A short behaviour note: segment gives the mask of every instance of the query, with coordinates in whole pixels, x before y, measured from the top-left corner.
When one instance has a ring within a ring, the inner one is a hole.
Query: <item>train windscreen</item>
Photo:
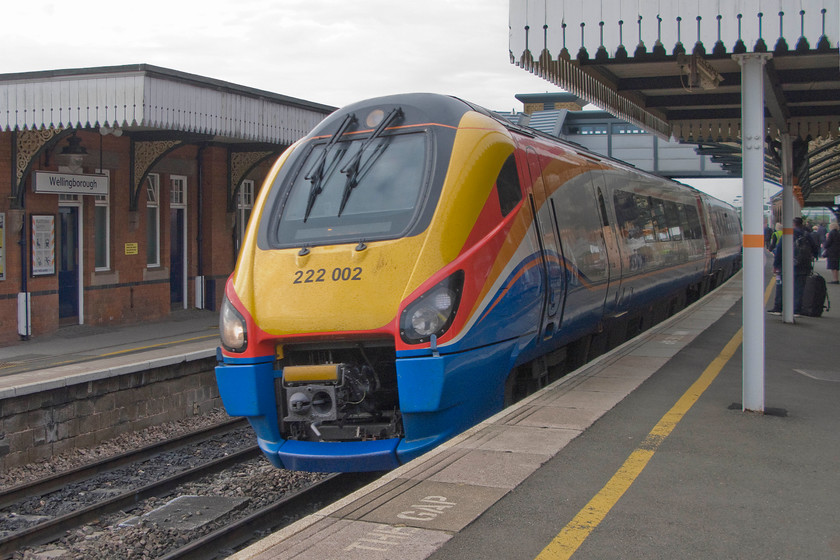
[[[324,142],[313,146],[297,169],[279,213],[271,218],[270,230],[274,233],[272,246],[285,247],[345,243],[399,237],[410,228],[422,205],[428,182],[428,138],[425,132],[382,135],[372,140],[364,137],[335,143]]]

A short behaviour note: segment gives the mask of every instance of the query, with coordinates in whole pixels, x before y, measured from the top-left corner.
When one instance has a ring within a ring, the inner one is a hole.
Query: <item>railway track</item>
[[[112,470],[124,465],[144,460],[161,453],[201,441],[240,428],[247,427],[247,421],[242,418],[237,418],[180,436],[146,446],[67,471],[26,483],[14,486],[0,491],[0,510],[5,508],[27,497],[41,496],[74,482],[93,476],[100,473]]]
[[[352,492],[378,477],[380,473],[344,474],[329,475],[313,482],[316,475],[301,478],[299,473],[287,473],[291,477],[299,477],[279,489],[275,479],[257,479],[249,481],[247,473],[262,470],[276,476],[279,470],[268,466],[257,446],[246,444],[224,455],[166,476],[151,475],[155,480],[79,506],[61,515],[39,517],[20,530],[9,531],[9,519],[14,519],[15,511],[32,512],[32,505],[46,501],[73,502],[77,494],[92,493],[91,488],[104,489],[99,477],[113,477],[114,473],[157,472],[148,462],[166,453],[190,455],[213,439],[233,435],[239,440],[239,430],[251,437],[240,419],[146,447],[40,480],[10,488],[0,492],[0,558],[22,558],[30,551],[36,554],[50,549],[64,551],[67,557],[111,556],[125,558],[206,559],[225,555],[262,537],[266,532],[289,524]],[[229,512],[199,529],[178,526],[160,529],[154,521],[146,521],[148,515],[158,509],[159,504],[173,498],[200,494],[209,498],[224,495],[216,481],[227,479],[230,484],[247,486],[269,496]],[[154,554],[142,550],[131,539],[141,542],[162,542]],[[114,553],[113,543],[124,541],[127,549]],[[127,519],[142,520],[125,528]],[[123,475],[121,482],[131,477]]]
[[[378,478],[382,473],[334,473],[247,516],[226,525],[163,556],[158,560],[206,560],[227,555],[220,551],[234,550],[257,540],[264,532],[281,528],[304,516],[314,512],[325,504],[332,503]]]
[[[150,497],[166,494],[186,482],[226,468],[237,463],[258,457],[260,453],[257,445],[248,445],[242,449],[169,476],[77,509],[69,513],[53,517],[7,535],[0,539],[0,557],[6,558],[21,548],[48,542],[59,537],[69,530],[82,525],[105,514],[122,510]],[[198,445],[215,437],[243,428],[243,420],[235,420],[103,460],[96,463],[43,479],[11,488],[0,493],[0,509],[7,509],[26,500],[38,499],[73,484],[130,464],[138,463],[166,452]]]

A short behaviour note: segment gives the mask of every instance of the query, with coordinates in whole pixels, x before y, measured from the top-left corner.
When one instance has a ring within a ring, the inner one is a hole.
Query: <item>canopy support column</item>
[[[765,141],[763,68],[770,55],[763,53],[733,55],[741,66],[742,82],[741,97],[742,109],[743,209],[742,220],[744,232],[743,255],[743,384],[742,407],[744,411],[764,412],[764,379],[765,375],[764,350],[765,329],[764,286],[764,243],[763,239],[764,151]]]
[[[799,215],[799,212],[794,210],[794,199],[793,192],[794,188],[793,169],[793,143],[790,134],[784,133],[781,136],[781,160],[783,193],[782,198],[782,222],[783,226],[782,249],[782,289],[783,293],[782,308],[782,318],[785,323],[794,323],[794,273],[793,220],[794,215]]]

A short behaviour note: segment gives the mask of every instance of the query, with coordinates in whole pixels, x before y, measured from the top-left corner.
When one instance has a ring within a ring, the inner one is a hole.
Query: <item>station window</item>
[[[254,202],[254,181],[250,180],[246,180],[241,183],[237,197],[236,228],[235,251],[238,254],[252,210]]]
[[[634,125],[627,123],[621,123],[617,124],[613,124],[612,127],[613,134],[627,135],[628,134],[646,134],[646,131]]]
[[[158,174],[149,174],[146,179],[146,197],[147,207],[146,212],[147,244],[147,267],[160,267],[160,179]]]
[[[569,134],[574,135],[606,135],[608,131],[607,124],[595,124],[593,125],[575,125],[569,127]]]
[[[105,271],[110,270],[110,193],[95,196],[94,235],[95,271]],[[97,170],[97,172],[105,175],[109,175],[109,170]]]
[[[170,207],[186,207],[186,177],[180,176],[172,176],[170,179]]]

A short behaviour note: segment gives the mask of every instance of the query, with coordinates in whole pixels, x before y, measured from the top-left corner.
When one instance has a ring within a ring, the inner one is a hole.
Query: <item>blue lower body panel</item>
[[[281,433],[275,391],[275,380],[282,373],[275,370],[271,361],[230,362],[217,365],[216,370],[217,383],[226,411],[232,416],[245,416],[253,427],[260,447],[271,463],[279,468],[320,472],[350,472],[390,470],[413,459],[503,408],[504,382],[511,368],[516,341],[508,341],[468,351],[431,356],[397,357],[397,382],[402,420],[405,437],[362,441],[327,442],[286,440]]]
[[[386,439],[384,440],[349,442],[333,442],[287,441],[281,445],[276,456],[285,469],[319,472],[331,472],[342,471],[355,472],[389,470],[400,466],[395,453],[400,439]]]
[[[397,456],[402,464],[435,447],[444,441],[469,428],[502,409],[504,400],[504,384],[512,366],[512,357],[517,341],[509,341],[465,352],[437,356],[406,358],[397,358],[397,370],[400,404],[406,438],[397,447]]]

